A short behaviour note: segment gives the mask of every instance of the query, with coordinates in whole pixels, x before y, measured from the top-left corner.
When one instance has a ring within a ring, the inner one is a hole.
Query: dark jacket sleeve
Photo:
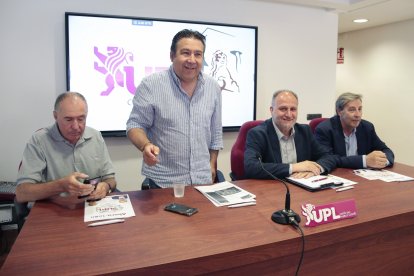
[[[392,166],[394,163],[394,154],[392,150],[380,139],[375,130],[375,128],[373,124],[367,121],[362,120],[361,124],[367,129],[367,135],[368,139],[367,140],[369,144],[365,146],[369,147],[369,148],[365,153],[357,151],[361,154],[368,154],[373,151],[378,150],[384,152],[389,162],[389,166]],[[358,143],[358,148],[359,146],[359,141]]]
[[[391,166],[394,162],[394,154],[376,134],[373,124],[367,121],[362,120],[356,131],[357,139],[358,155],[352,156],[346,156],[346,148],[343,130],[340,124],[340,120],[338,116],[334,116],[318,125],[315,131],[315,137],[318,142],[325,147],[332,154],[336,155],[338,160],[338,167],[357,169],[363,168],[363,155],[366,155],[375,150],[384,151]]]
[[[336,123],[336,116],[330,119],[323,122],[318,125],[315,130],[315,138],[319,144],[326,148],[330,154],[335,155],[337,160],[337,166],[347,168],[363,168],[362,156],[353,156],[347,157],[346,154],[345,142],[342,128]]]
[[[330,172],[337,167],[337,156],[331,154],[327,148],[318,143],[313,134],[309,126],[304,124],[297,124],[296,126],[295,143],[297,155],[297,162],[301,162],[307,160],[316,162],[324,168],[324,172],[325,174]]]
[[[250,130],[247,135],[244,164],[245,164],[245,178],[272,179],[261,166],[258,156],[261,156],[263,167],[275,176],[279,178],[284,178],[289,176],[289,164],[282,163],[279,142],[271,120],[271,118],[262,124]],[[327,150],[317,143],[308,125],[300,124],[295,124],[295,142],[297,162],[301,162],[306,160],[315,161],[323,167],[326,173],[330,172],[335,168],[337,163],[335,156],[329,154]]]
[[[245,178],[258,179],[273,179],[262,167],[263,166],[268,171],[276,177],[283,178],[289,176],[289,164],[285,164],[281,163],[280,150],[277,157],[274,156],[272,146],[270,141],[273,137],[273,143],[278,143],[276,132],[274,136],[270,134],[270,138],[267,131],[267,126],[273,127],[271,120],[266,120],[264,123],[250,130],[247,134],[245,149],[244,162]],[[259,159],[259,155],[262,161],[262,166]]]

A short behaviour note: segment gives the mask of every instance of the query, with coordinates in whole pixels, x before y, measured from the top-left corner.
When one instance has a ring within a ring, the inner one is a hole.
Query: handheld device
[[[96,185],[100,182],[101,178],[102,177],[97,177],[93,178],[88,178],[83,181],[83,184],[89,184],[94,185],[94,189],[96,189]],[[85,198],[89,196],[90,195],[85,195],[81,196],[78,196],[78,199]]]
[[[199,211],[197,210],[199,209],[180,204],[175,203],[171,203],[165,206],[164,210],[187,216],[191,216]]]

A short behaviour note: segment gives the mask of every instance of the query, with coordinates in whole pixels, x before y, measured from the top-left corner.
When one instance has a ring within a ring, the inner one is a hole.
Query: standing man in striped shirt
[[[212,184],[216,176],[216,164],[219,150],[223,148],[222,127],[222,104],[221,91],[218,84],[213,78],[202,72],[203,59],[205,48],[205,36],[196,31],[184,29],[176,34],[171,42],[170,57],[172,64],[168,70],[155,73],[143,79],[136,91],[133,101],[133,108],[127,123],[127,135],[130,140],[143,154],[143,161],[142,174],[146,176],[150,188],[159,188],[172,187],[172,183],[199,184]]]

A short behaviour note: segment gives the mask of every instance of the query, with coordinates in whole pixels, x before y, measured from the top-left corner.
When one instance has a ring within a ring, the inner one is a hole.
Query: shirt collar
[[[56,122],[51,128],[50,130],[50,134],[53,140],[54,139],[55,141],[64,142],[70,144],[72,144],[64,138],[61,134],[58,128],[58,127]],[[86,126],[83,134],[80,138],[76,144],[77,145],[82,143],[92,138],[92,134],[91,130],[87,127]]]
[[[279,129],[276,125],[272,117],[272,123],[273,125],[279,140],[283,140],[282,139],[286,140],[292,137],[293,139],[295,135],[295,129],[293,126],[291,133],[292,134],[288,137],[284,136],[284,135]]]
[[[356,135],[357,130],[355,127],[349,136],[347,136],[345,133],[344,131],[343,133],[345,137],[351,137]]]

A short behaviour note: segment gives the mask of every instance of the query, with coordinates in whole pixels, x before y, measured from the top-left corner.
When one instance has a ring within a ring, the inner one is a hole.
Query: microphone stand
[[[263,170],[270,176],[275,180],[282,182],[285,186],[286,188],[285,207],[283,210],[279,210],[274,212],[271,217],[272,221],[279,224],[288,225],[293,225],[298,226],[298,223],[301,221],[300,216],[291,209],[290,208],[290,192],[289,188],[287,184],[284,180],[278,178],[271,173],[267,170],[264,167],[260,154],[257,154],[257,157]]]

